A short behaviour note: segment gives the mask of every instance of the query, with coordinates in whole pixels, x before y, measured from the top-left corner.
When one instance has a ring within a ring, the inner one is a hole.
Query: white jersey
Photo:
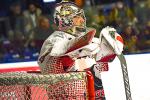
[[[66,53],[69,48],[82,37],[86,35],[86,34],[81,33],[81,35],[77,37],[74,36],[64,32],[60,31],[56,31],[50,35],[45,41],[43,44],[43,46],[42,46],[38,61],[38,63],[40,66],[41,70],[43,69],[47,69],[49,65],[50,66],[53,63],[51,62],[50,61],[51,58],[56,58],[55,60],[59,58],[59,57],[66,56],[66,55],[72,57],[70,58],[75,59],[79,57],[80,55],[79,56],[80,51],[70,53]],[[90,30],[89,28],[88,30]]]
[[[52,72],[52,73],[60,73],[60,72],[65,72],[63,71],[63,68],[62,68],[63,66],[61,64],[55,64],[61,61],[59,61],[59,57],[65,54],[65,53],[73,42],[75,41],[75,37],[71,35],[61,31],[56,31],[50,35],[45,41],[43,44],[43,46],[42,45],[41,51],[38,59],[38,63],[40,65],[41,71],[43,71],[44,73],[51,73]],[[55,72],[55,71],[53,72],[53,71],[48,71],[49,70],[57,69],[58,71]],[[56,65],[57,65],[57,67],[59,67],[58,69],[57,68],[53,68],[53,67],[56,67]],[[53,64],[55,65],[53,66]],[[58,70],[59,68],[60,70]],[[58,66],[58,65],[60,65]],[[50,68],[50,67],[52,67]],[[52,66],[51,65],[52,65]],[[62,70],[62,71],[61,71]]]
[[[87,45],[70,52],[66,53],[69,48],[76,42],[77,42],[80,37],[76,37],[67,33],[60,31],[56,31],[46,39],[41,49],[40,55],[38,61],[38,65],[39,63],[42,72],[46,74],[51,73],[61,73],[65,72],[62,64],[61,61],[60,57],[68,55],[72,60],[73,58],[74,64],[66,71],[82,71],[85,69],[89,68],[94,65],[96,65],[94,69],[97,72],[95,73],[99,73],[102,71],[107,71],[108,69],[108,62],[113,58],[115,57],[115,53],[111,46],[111,45],[107,44],[109,43],[102,35],[100,39],[96,38],[93,38],[91,42]]]

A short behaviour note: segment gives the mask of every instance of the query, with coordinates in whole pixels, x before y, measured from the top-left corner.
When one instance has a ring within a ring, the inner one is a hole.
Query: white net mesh
[[[42,74],[47,74],[52,73],[55,74],[62,73],[66,72],[64,71],[62,63],[59,57],[52,57],[50,55],[46,61],[46,65],[45,65],[41,67],[40,65],[41,69],[40,67]]]
[[[61,74],[54,74],[44,75],[38,74],[24,73],[18,72],[15,72],[11,73],[1,73],[0,76],[0,100],[85,100],[88,98],[87,87],[87,77],[85,72],[76,72]]]

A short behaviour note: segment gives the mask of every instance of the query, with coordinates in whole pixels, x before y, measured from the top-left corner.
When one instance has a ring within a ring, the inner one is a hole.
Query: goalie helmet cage
[[[15,72],[11,72],[7,73],[0,73],[0,100],[95,100],[94,89],[94,83],[93,78],[90,73],[91,72],[74,72],[59,74],[55,74],[43,75],[35,73],[31,73]]]

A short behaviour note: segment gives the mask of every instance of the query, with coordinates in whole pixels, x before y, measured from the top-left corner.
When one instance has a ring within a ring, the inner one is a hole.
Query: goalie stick
[[[130,86],[128,73],[127,64],[124,56],[121,52],[121,54],[116,56],[119,58],[122,70],[123,78],[125,90],[126,98],[126,100],[132,100]]]
[[[123,76],[124,86],[126,98],[126,100],[132,100],[130,86],[128,73],[127,64],[124,56],[122,52],[121,54],[116,54],[120,62]],[[115,52],[114,48],[113,48],[104,36],[103,35],[104,39],[108,42],[107,43],[114,51]]]

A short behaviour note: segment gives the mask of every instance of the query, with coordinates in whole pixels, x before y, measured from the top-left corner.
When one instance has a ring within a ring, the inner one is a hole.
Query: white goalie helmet
[[[72,19],[76,16],[83,16],[81,17],[85,20],[85,17],[83,9],[79,8],[77,5],[72,2],[63,1],[57,4],[56,5],[54,13],[54,23],[58,26],[59,30],[65,30],[70,28],[73,27],[73,23]],[[86,22],[84,24],[84,26],[86,26]]]

